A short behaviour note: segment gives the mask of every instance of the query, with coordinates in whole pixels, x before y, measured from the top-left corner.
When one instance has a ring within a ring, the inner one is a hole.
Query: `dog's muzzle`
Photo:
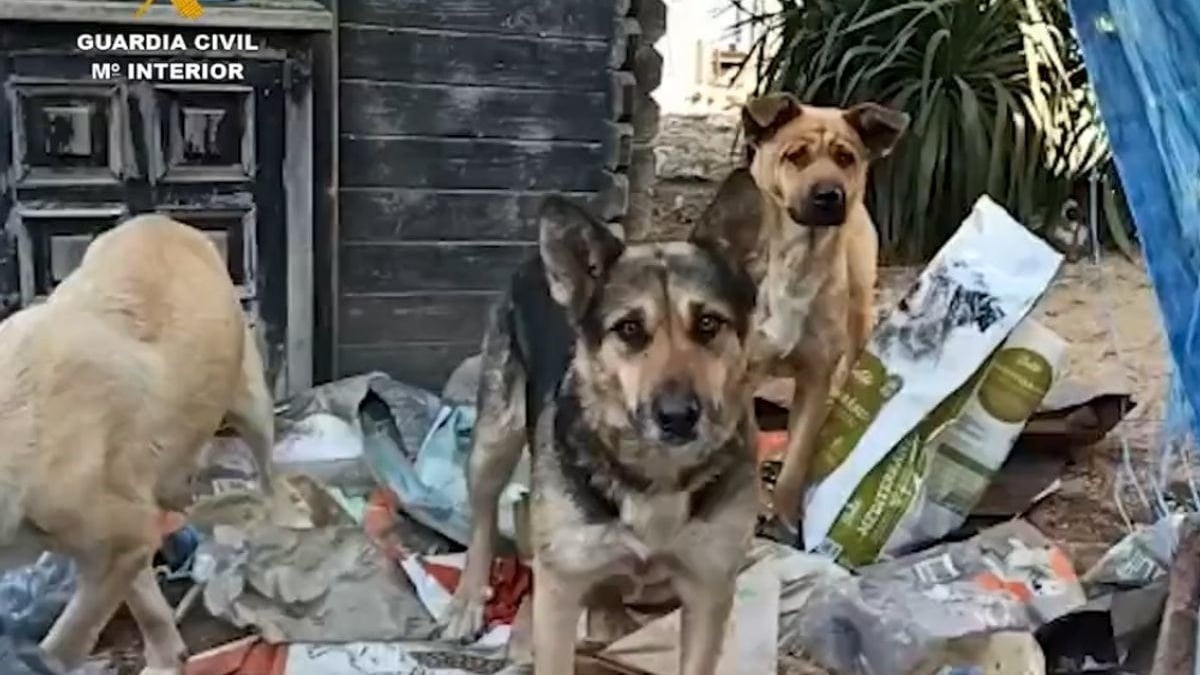
[[[840,184],[831,182],[824,182],[814,185],[807,197],[799,208],[793,207],[789,209],[789,217],[798,224],[814,227],[834,227],[842,225],[845,221],[846,213],[846,197],[844,188]]]
[[[697,428],[701,415],[701,404],[694,392],[682,390],[668,390],[656,396],[651,405],[651,415],[662,436],[664,442],[674,445],[681,445],[695,440],[697,436]]]

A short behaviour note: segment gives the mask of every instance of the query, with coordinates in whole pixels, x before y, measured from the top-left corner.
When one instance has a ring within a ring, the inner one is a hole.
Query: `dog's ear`
[[[605,274],[624,249],[624,244],[602,224],[596,221],[579,206],[562,197],[552,196],[543,203],[539,218],[539,247],[551,293],[555,300],[567,309],[573,319],[578,319]]]
[[[745,168],[737,168],[725,179],[690,233],[689,241],[718,250],[735,266],[744,268],[757,251],[764,213],[761,193],[749,170]]]
[[[861,103],[845,111],[844,117],[848,124],[856,130],[873,159],[885,157],[889,154],[908,127],[911,118],[906,113],[873,103]]]
[[[749,145],[754,148],[766,141],[781,127],[801,114],[802,105],[793,95],[786,93],[775,93],[749,99],[742,108],[742,125]]]

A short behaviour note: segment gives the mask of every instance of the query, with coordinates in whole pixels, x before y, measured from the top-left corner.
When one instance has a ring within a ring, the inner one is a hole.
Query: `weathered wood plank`
[[[644,94],[648,94],[658,89],[662,82],[663,56],[654,48],[653,44],[642,43],[636,51],[633,62],[633,71],[636,78],[638,91]]]
[[[344,296],[340,308],[341,338],[344,345],[364,345],[393,344],[403,342],[427,342],[448,341],[465,342],[481,340],[492,308],[498,301],[499,295],[495,293],[449,294],[431,294],[420,293],[384,297]]]
[[[538,141],[526,142],[439,138],[366,138],[342,137],[340,170],[341,185],[353,187],[437,187],[441,189],[520,190],[558,190],[576,192],[588,192],[600,189],[605,152],[601,143],[562,143]]]
[[[367,347],[347,346],[338,349],[338,366],[339,376],[348,376],[378,370],[388,373],[400,381],[422,387],[434,392],[439,392],[450,374],[464,359],[479,352],[481,343],[475,341],[425,344],[414,344]]]
[[[339,211],[340,237],[343,242],[456,240],[537,241],[537,213],[548,192],[479,191],[455,192],[403,189],[370,189],[366,190],[344,190],[340,195]]]
[[[637,96],[637,80],[632,71],[617,71],[612,73],[610,80],[611,119],[615,121],[622,121],[630,119],[634,115]]]
[[[631,161],[634,142],[634,128],[632,124],[626,123],[609,123],[605,143],[605,168],[613,170],[629,166]]]
[[[634,131],[634,142],[638,144],[650,144],[657,135],[660,126],[661,110],[659,105],[651,95],[639,94],[635,101],[635,108],[632,120]]]
[[[373,135],[404,134],[473,137],[503,137],[533,140],[599,140],[603,139],[610,104],[606,93],[402,83],[385,83],[363,80],[353,80],[340,83],[340,128],[343,133]]]
[[[489,31],[528,35],[565,36],[607,40],[613,28],[613,11],[608,2],[600,0],[403,0],[353,0],[340,4],[339,19],[343,22],[398,26]]]
[[[343,136],[340,145],[340,185],[350,187],[402,187],[468,189],[533,189],[587,192],[601,188],[604,151],[602,143],[497,140],[487,139],[390,138]]]
[[[506,285],[513,270],[518,264],[536,253],[536,245],[430,243],[426,244],[351,244],[341,246],[340,264],[341,288],[344,293],[395,293],[417,291],[495,291]]]
[[[641,43],[641,27],[636,18],[624,18],[616,20],[609,58],[609,67],[614,70],[621,69],[627,65],[632,65],[636,52]]]
[[[382,29],[344,26],[340,33],[339,52],[341,77],[346,78],[365,78],[389,81],[488,85],[598,92],[606,91],[609,85],[607,65],[609,46],[603,42],[577,42],[560,39],[459,34],[413,29]]]

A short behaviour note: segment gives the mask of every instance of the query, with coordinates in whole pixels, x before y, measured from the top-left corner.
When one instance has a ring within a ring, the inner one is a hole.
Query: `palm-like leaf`
[[[884,250],[894,257],[915,258],[929,254],[944,242],[980,195],[987,193],[1005,205],[1034,230],[1053,222],[1085,176],[1109,162],[1108,148],[1086,86],[1086,76],[1062,0],[787,0],[780,11],[748,18],[763,29],[747,62],[755,64],[762,88],[791,91],[813,104],[845,106],[858,101],[881,101],[909,112],[913,128],[893,154],[876,167],[869,196]]]

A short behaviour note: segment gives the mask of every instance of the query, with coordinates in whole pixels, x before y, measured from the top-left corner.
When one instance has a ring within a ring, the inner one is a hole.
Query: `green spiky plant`
[[[745,64],[756,69],[760,89],[790,91],[812,104],[844,106],[861,101],[879,101],[907,111],[913,119],[908,135],[892,155],[875,167],[869,199],[887,258],[918,261],[936,250],[955,229],[978,197],[987,192],[1035,231],[1060,218],[1064,202],[1073,195],[1084,196],[1082,184],[1093,170],[1108,171],[1111,161],[1063,0],[783,0],[780,11],[765,14],[748,11],[744,0],[731,0],[758,29],[759,36]]]

